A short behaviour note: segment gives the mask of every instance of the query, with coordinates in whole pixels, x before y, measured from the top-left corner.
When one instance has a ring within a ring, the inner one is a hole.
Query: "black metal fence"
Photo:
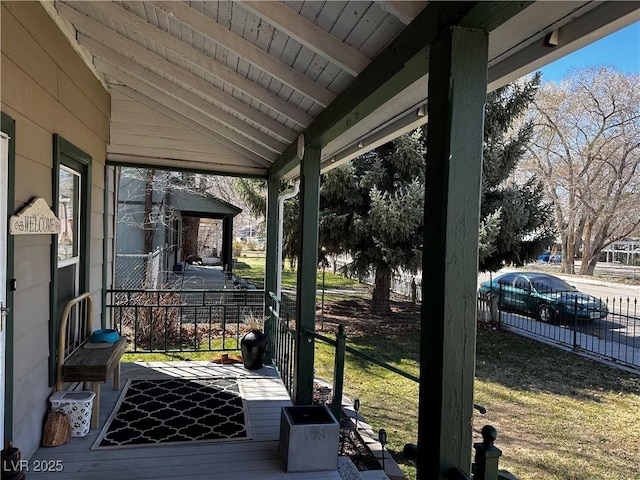
[[[269,308],[270,316],[266,321],[265,328],[265,332],[268,338],[269,352],[269,357],[271,362],[278,372],[291,397],[295,399],[295,384],[294,380],[295,370],[296,350],[299,334],[296,328],[294,311],[287,304],[277,297],[274,293],[270,292],[269,295],[272,303]]]
[[[296,347],[302,337],[311,341],[317,341],[330,345],[334,351],[334,374],[328,398],[332,399],[328,405],[336,419],[343,420],[343,388],[345,380],[345,367],[348,353],[352,361],[375,365],[408,379],[416,385],[420,382],[419,378],[373,356],[347,345],[347,336],[343,325],[340,324],[334,339],[307,329],[296,330],[294,313],[285,303],[270,291],[269,295],[273,303],[269,308],[271,314],[265,330],[268,336],[272,363],[278,371],[291,397],[295,399],[295,357]],[[496,434],[489,441],[473,444],[476,451],[473,477],[463,476],[454,476],[450,478],[470,479],[498,478],[498,469],[499,451],[493,444]],[[408,411],[402,413],[396,412],[396,416],[405,414],[408,422],[414,422],[417,417],[417,412]],[[473,407],[484,413],[485,409],[475,403]],[[408,445],[404,448],[413,447],[417,453],[417,445]],[[486,425],[483,429],[483,437],[486,428],[494,428]],[[459,469],[458,474],[464,473]]]
[[[573,291],[548,290],[532,284],[529,288],[517,288],[519,285],[500,285],[494,283],[494,289],[480,288],[478,299],[478,316],[480,321],[493,321],[504,327],[528,336],[564,346],[634,369],[640,369],[640,312],[637,298],[628,298],[616,297],[599,299]]]
[[[130,341],[128,350],[132,352],[179,352],[239,350],[242,336],[254,322],[262,322],[264,314],[264,290],[228,289],[226,290],[108,290],[106,297],[107,313],[113,325],[122,335],[126,335]]]

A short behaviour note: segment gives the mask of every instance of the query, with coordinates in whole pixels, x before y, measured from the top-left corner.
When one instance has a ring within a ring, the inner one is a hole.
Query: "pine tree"
[[[360,277],[374,272],[375,280],[371,309],[373,314],[384,315],[390,312],[389,292],[392,273],[401,268],[415,273],[421,267],[421,253],[424,195],[424,150],[420,130],[404,135],[324,175],[321,186],[320,244],[330,253],[348,252],[353,258],[347,269]]]
[[[543,201],[543,184],[534,177],[519,185],[513,178],[513,173],[526,152],[527,145],[533,134],[532,122],[524,122],[519,127],[515,126],[534,100],[540,81],[539,73],[526,81],[512,83],[488,94],[485,112],[481,209],[481,221],[479,235],[479,271],[497,271],[506,264],[520,266],[533,259],[550,244],[554,242],[555,234],[553,211],[551,205]]]
[[[320,197],[319,262],[324,254],[349,253],[353,259],[346,269],[357,276],[376,275],[371,310],[375,314],[384,315],[390,312],[389,292],[391,275],[401,269],[415,274],[420,270],[422,261],[425,169],[425,138],[420,130],[404,135],[322,176]],[[550,205],[543,202],[543,187],[534,177],[519,185],[512,179],[514,170],[524,153],[532,132],[531,123],[525,123],[520,128],[513,127],[532,102],[541,78],[537,75],[526,82],[507,85],[488,95],[485,116],[483,182],[481,204],[481,223],[479,233],[479,271],[497,270],[507,263],[519,265],[535,258],[555,237],[554,221]],[[291,217],[286,227],[288,243],[297,237],[297,225]],[[292,215],[297,215],[297,208],[292,208]]]

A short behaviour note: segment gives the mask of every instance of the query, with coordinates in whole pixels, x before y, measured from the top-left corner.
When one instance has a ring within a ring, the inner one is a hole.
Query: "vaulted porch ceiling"
[[[430,44],[444,23],[486,28],[490,33],[489,89],[496,88],[639,19],[637,2],[520,2],[328,1],[253,2],[249,1],[124,1],[120,2],[58,1],[42,2],[112,94],[109,161],[114,162],[246,176],[294,178],[298,173],[298,137],[304,133],[307,144],[321,147],[323,170],[336,166],[426,122],[426,99]],[[558,43],[552,47],[544,38],[556,31]]]

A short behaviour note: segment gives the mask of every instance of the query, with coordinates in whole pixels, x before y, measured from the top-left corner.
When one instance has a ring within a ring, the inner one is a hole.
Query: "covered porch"
[[[101,392],[99,427],[84,437],[73,437],[69,443],[55,448],[41,447],[29,461],[30,469],[27,474],[29,479],[47,478],[54,479],[77,480],[89,478],[111,480],[115,478],[158,479],[168,480],[199,479],[205,480],[258,478],[268,480],[337,480],[341,478],[337,471],[287,473],[278,449],[281,407],[292,405],[289,394],[274,368],[267,366],[255,371],[245,370],[241,364],[221,365],[203,361],[141,362],[122,364],[121,378],[123,386],[130,380],[156,380],[180,378],[189,380],[208,379],[237,379],[246,406],[250,438],[245,440],[157,445],[91,450],[115,406],[122,391],[114,391],[108,384]],[[52,461],[54,466],[50,471],[34,471],[35,465],[46,465]],[[61,462],[62,471],[55,471],[55,460]]]
[[[264,179],[268,187],[265,292],[277,291],[278,251],[278,198],[287,183],[299,183],[301,233],[297,285],[296,332],[308,332],[295,350],[292,399],[272,375],[256,379],[255,402],[273,413],[287,402],[311,404],[313,383],[319,195],[321,174],[428,122],[424,246],[423,271],[430,273],[422,288],[419,445],[424,445],[417,463],[418,479],[443,479],[455,472],[470,475],[476,328],[476,286],[483,116],[486,93],[639,19],[636,2],[391,2],[95,2],[82,1],[2,2],[3,127],[12,137],[7,210],[11,216],[35,196],[46,197],[54,212],[59,212],[58,171],[66,160],[83,180],[84,208],[77,278],[80,291],[91,292],[101,302],[93,320],[95,328],[111,326],[104,302],[113,281],[115,165],[128,165]],[[65,283],[56,258],[57,235],[19,244],[9,237],[7,279],[22,282],[7,282],[7,392],[4,437],[31,453],[37,448],[40,425],[53,384],[47,376],[57,352],[46,341],[57,337],[58,287]],[[175,478],[208,478],[227,469],[257,467],[250,462],[234,462],[230,443],[225,454],[203,454],[197,446],[167,448],[155,463],[131,448],[126,459],[113,452],[86,452],[76,456],[77,441],[55,451],[70,458],[60,478],[114,476],[140,462],[136,472],[175,470]],[[264,455],[260,478],[335,478],[331,477],[285,477],[274,453],[275,432],[269,419],[255,448]],[[255,478],[249,471],[236,471],[233,478]],[[56,155],[50,153],[52,141],[62,135]],[[31,459],[47,459],[41,449]],[[105,410],[114,396],[101,402]]]

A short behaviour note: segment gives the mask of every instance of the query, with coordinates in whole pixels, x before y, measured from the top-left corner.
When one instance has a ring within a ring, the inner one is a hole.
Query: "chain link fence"
[[[133,290],[149,288],[154,289],[160,288],[166,281],[166,273],[161,269],[165,263],[165,253],[164,249],[159,248],[155,251],[148,254],[116,254],[115,271],[115,288],[123,290],[129,289]]]

